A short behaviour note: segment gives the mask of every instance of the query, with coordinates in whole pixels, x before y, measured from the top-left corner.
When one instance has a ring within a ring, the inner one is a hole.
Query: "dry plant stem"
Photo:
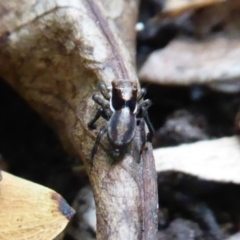
[[[63,2],[45,0],[36,2],[27,0],[20,3],[16,1],[1,2],[0,10],[6,14],[1,14],[0,37],[0,75],[37,111],[53,126],[67,149],[84,160],[94,192],[97,210],[97,239],[129,239],[156,239],[157,224],[156,219],[157,196],[156,183],[156,174],[154,174],[154,162],[150,147],[144,153],[141,163],[137,163],[137,159],[133,157],[137,155],[139,143],[134,141],[135,148],[130,149],[120,161],[114,164],[114,160],[108,150],[109,146],[108,142],[104,139],[95,156],[93,167],[89,165],[91,151],[98,131],[88,131],[87,124],[95,112],[95,105],[91,98],[92,94],[97,90],[96,85],[99,80],[104,81],[108,86],[113,79],[129,79],[138,81],[131,57],[123,39],[120,38],[122,29],[135,24],[137,13],[137,1],[133,0],[126,2],[122,0],[114,1],[104,1],[104,8],[98,0],[79,1]],[[134,38],[127,40],[127,47],[131,46]],[[148,179],[152,184],[147,186],[143,179]],[[106,122],[98,120],[98,128]],[[119,20],[123,14],[128,14],[128,17],[123,17],[124,21]],[[143,221],[146,226],[142,234]],[[150,196],[146,191],[152,192]],[[129,33],[134,29],[128,29]],[[147,216],[143,216],[146,212]]]
[[[143,185],[142,191],[143,197],[142,195],[143,203],[143,217],[144,215],[143,224],[144,230],[143,235],[143,239],[154,239],[156,238],[152,238],[156,233],[156,227],[158,224],[158,218],[156,214],[158,209],[158,203],[156,202],[158,193],[157,190],[157,175],[154,161],[151,160],[155,158],[152,155],[152,146],[149,144],[147,148],[148,149],[143,152],[143,164],[142,171],[143,169],[142,179],[143,180],[142,187]]]
[[[214,140],[199,141],[195,143],[189,144],[185,144],[175,147],[161,148],[154,150],[154,156],[156,160],[156,166],[157,172],[172,171],[184,172],[184,173],[199,177],[200,178],[212,181],[225,182],[230,182],[238,184],[240,183],[240,149],[240,140],[238,135],[233,137],[227,137]]]

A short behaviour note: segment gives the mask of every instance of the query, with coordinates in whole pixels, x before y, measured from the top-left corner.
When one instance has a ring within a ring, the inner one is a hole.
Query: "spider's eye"
[[[137,90],[128,89],[120,88],[113,88],[112,91],[112,106],[116,112],[117,111],[120,110],[126,107],[127,108],[129,108],[131,112],[134,112],[136,108],[137,100],[136,98]]]

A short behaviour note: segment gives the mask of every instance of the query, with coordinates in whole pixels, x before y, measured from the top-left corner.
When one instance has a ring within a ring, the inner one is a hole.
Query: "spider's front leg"
[[[111,117],[112,113],[109,106],[109,102],[106,100],[101,98],[98,94],[94,94],[92,97],[93,100],[100,106],[97,111],[96,114],[92,120],[88,123],[88,127],[91,129],[96,129],[96,127],[95,123],[101,116],[105,119],[107,120]]]
[[[149,131],[148,135],[147,136],[147,140],[145,141],[151,142],[153,137],[154,131],[154,129],[150,121],[149,116],[147,111],[148,109],[152,104],[151,100],[147,99],[148,100],[145,100],[141,103],[139,104],[138,109],[138,113],[141,112],[141,119],[142,117],[145,121],[148,127]]]
[[[143,96],[145,96],[147,91],[146,88],[142,88],[140,92],[137,97],[137,101],[139,101],[145,97]]]
[[[110,100],[110,96],[109,91],[107,87],[104,82],[99,82],[98,86],[104,98],[109,101]]]
[[[145,122],[143,118],[139,118],[138,120],[138,124],[140,132],[141,145],[138,158],[138,163],[140,163],[141,156],[145,146],[146,142],[147,142],[145,128]]]
[[[102,116],[104,118],[105,118],[105,114],[103,108],[101,107],[99,107],[93,119],[89,122],[87,126],[88,126],[89,129],[96,129],[96,127],[95,122]]]
[[[100,96],[97,94],[93,94],[92,99],[105,110],[110,109],[109,101],[104,99]]]

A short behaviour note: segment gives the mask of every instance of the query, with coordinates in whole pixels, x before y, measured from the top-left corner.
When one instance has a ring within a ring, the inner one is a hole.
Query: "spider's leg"
[[[139,113],[140,110],[142,110],[142,108],[146,108],[147,109],[152,105],[152,101],[149,99],[147,99],[143,101],[138,105],[138,109],[137,112]]]
[[[147,141],[150,142],[152,141],[152,138],[154,133],[154,129],[149,119],[149,116],[147,110],[151,105],[152,104],[151,100],[147,99],[148,100],[145,100],[141,103],[139,104],[138,109],[138,114],[141,109],[141,113],[142,117],[145,121],[148,127],[149,131],[147,138]]]
[[[103,83],[102,81],[98,83],[98,86],[103,96],[106,100],[110,100],[110,95],[108,90],[104,82]]]
[[[142,111],[143,117],[148,127],[149,131],[149,132],[147,136],[147,140],[148,142],[152,142],[152,140],[154,133],[155,132],[151,122],[150,121],[148,113],[146,108],[144,107],[143,106]]]
[[[102,98],[97,94],[94,94],[92,97],[92,98],[97,104],[101,106],[105,114],[105,117],[103,117],[107,120],[111,117],[112,113],[111,109],[110,111],[109,101],[106,100]]]
[[[112,113],[109,107],[109,102],[106,100],[101,98],[98,94],[94,94],[92,97],[93,100],[99,105],[100,105],[94,118],[88,123],[88,127],[91,129],[95,129],[96,127],[94,123],[102,116],[103,118],[107,120],[111,117]]]
[[[99,107],[97,111],[95,116],[94,117],[88,124],[88,128],[91,129],[96,129],[96,127],[95,122],[102,116],[104,118],[106,117],[104,111],[102,107]]]
[[[93,94],[92,99],[99,105],[104,109],[109,108],[109,101],[108,101],[104,99],[100,96],[97,94]]]
[[[145,128],[145,123],[143,118],[140,118],[139,120],[138,118],[140,131],[141,147],[140,149],[138,163],[140,162],[141,156],[145,146],[146,142],[147,142]]]
[[[103,126],[105,127],[102,127],[97,136],[94,146],[92,150],[91,157],[91,165],[93,162],[94,156],[96,153],[100,142],[104,134],[107,132],[108,126]]]
[[[146,88],[142,88],[140,92],[137,97],[137,101],[139,101],[144,98],[144,95],[145,97],[147,90],[146,92]]]

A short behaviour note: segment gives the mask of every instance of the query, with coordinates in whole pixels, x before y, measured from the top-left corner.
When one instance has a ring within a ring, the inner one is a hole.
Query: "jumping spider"
[[[147,141],[151,141],[153,134],[153,129],[152,125],[149,120],[147,109],[151,104],[151,100],[142,100],[146,93],[146,89],[142,88],[140,92],[138,92],[137,83],[133,81],[125,80],[113,80],[112,83],[112,88],[107,88],[103,82],[100,82],[99,87],[103,98],[97,94],[94,94],[92,97],[95,102],[99,105],[97,112],[94,118],[89,122],[88,126],[91,130],[96,128],[95,123],[101,116],[108,121],[107,125],[101,128],[96,139],[91,155],[91,160],[93,160],[95,154],[102,137],[107,132],[108,137],[109,141],[112,146],[114,155],[119,156],[126,148],[132,141],[135,136],[136,130],[138,125],[141,126],[141,135],[144,135],[144,139],[142,149]],[[145,135],[145,130],[144,121],[147,124],[149,131],[147,139]]]

